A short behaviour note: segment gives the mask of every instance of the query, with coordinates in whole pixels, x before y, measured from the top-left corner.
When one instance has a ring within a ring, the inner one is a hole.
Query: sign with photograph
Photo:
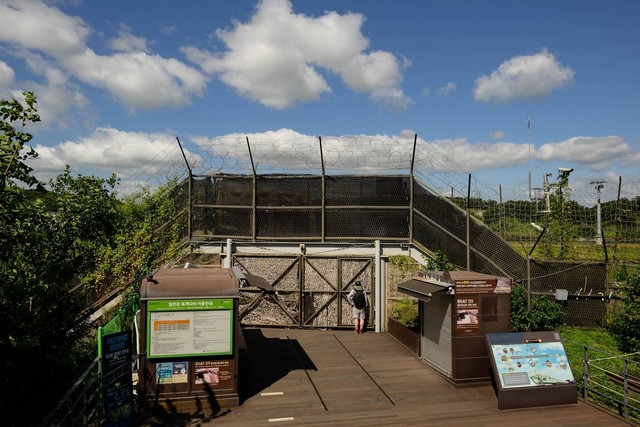
[[[233,367],[233,360],[213,360],[209,361],[194,361],[194,369],[193,384],[196,386],[201,386],[202,388],[231,389],[234,387]]]
[[[160,300],[147,302],[147,358],[165,358],[218,355],[233,355],[233,299],[198,299],[196,300]]]
[[[468,296],[466,297],[456,297],[456,334],[473,333],[478,333],[479,325],[478,317],[479,315],[479,298]]]

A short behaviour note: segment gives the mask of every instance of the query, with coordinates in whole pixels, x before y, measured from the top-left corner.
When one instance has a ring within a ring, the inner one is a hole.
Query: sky
[[[161,169],[162,153],[176,149],[176,137],[184,144],[190,161],[203,156],[196,152],[246,141],[271,141],[278,155],[297,150],[295,141],[338,140],[346,151],[350,140],[372,140],[391,147],[418,137],[466,173],[488,186],[505,185],[526,191],[530,174],[538,187],[545,173],[557,175],[559,167],[573,168],[572,183],[586,185],[595,180],[640,182],[640,2],[635,0],[437,1],[341,0],[183,1],[0,0],[0,99],[19,98],[22,91],[35,91],[42,121],[29,127],[39,158],[30,163],[37,177],[47,181],[70,165],[72,172],[106,177],[115,172],[124,182],[135,179],[145,164]],[[235,155],[233,149],[215,151],[221,157]]]

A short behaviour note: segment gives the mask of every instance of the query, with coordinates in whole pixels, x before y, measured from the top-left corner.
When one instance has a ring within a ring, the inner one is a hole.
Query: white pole
[[[227,239],[226,242],[226,257],[225,257],[223,266],[228,269],[232,267],[232,251],[233,243],[232,245],[233,240],[231,239]]]
[[[382,309],[381,311],[383,297],[381,290],[382,285],[381,272],[381,261],[382,263],[381,254],[381,247],[380,240],[375,240],[375,279],[374,277],[375,284],[375,332],[381,332],[381,327],[383,320],[381,317]]]

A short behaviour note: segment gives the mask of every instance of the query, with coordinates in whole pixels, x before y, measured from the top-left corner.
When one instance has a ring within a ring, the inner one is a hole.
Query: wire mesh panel
[[[586,263],[542,261],[531,261],[532,290],[538,292],[543,292],[554,293],[556,289],[566,289],[570,295],[578,297],[581,296],[604,296],[607,292],[607,266],[603,263]]]
[[[372,177],[364,176],[328,176],[325,183],[326,189],[326,202],[327,206],[407,206],[409,202],[408,187],[408,177],[392,177],[388,176],[384,177],[376,176]]]
[[[466,246],[463,241],[452,238],[448,232],[439,227],[431,221],[419,215],[414,215],[413,226],[414,224],[413,237],[415,242],[419,243],[426,248],[434,252],[439,250],[446,254],[448,259],[457,266],[466,266]]]
[[[500,268],[501,273],[488,273],[499,275],[505,274],[513,278],[526,277],[527,271],[527,266],[526,259],[522,254],[518,253],[512,245],[504,240],[485,226],[475,221],[470,221],[470,238],[474,249],[482,254],[486,259],[490,260]]]
[[[607,313],[607,298],[581,298],[580,296],[571,298],[566,302],[563,323],[574,326],[593,327],[603,327]]]
[[[318,239],[321,237],[321,229],[322,221],[320,209],[257,209],[257,237],[262,239],[269,238],[289,238],[295,240]]]
[[[370,240],[375,239],[390,239],[403,240],[408,238],[408,210],[385,210],[381,209],[369,210],[362,210],[332,209],[326,211],[326,238],[342,238],[346,240],[350,238],[361,238]]]
[[[253,203],[253,178],[250,176],[223,176],[215,176],[210,179],[211,183],[214,187],[214,193],[213,204],[223,205],[244,206],[251,206]],[[208,204],[202,203],[199,199],[195,199],[193,204]]]
[[[221,238],[229,236],[235,236],[246,239],[252,237],[252,209],[228,208],[200,207],[192,207],[192,234],[193,238],[199,238],[203,237],[212,238]]]
[[[463,212],[457,207],[440,196],[429,191],[420,185],[414,185],[414,209],[434,221],[453,236],[463,241],[466,241],[466,218]]]
[[[322,203],[322,180],[320,176],[299,177],[267,176],[260,176],[257,181],[257,206],[320,206]]]

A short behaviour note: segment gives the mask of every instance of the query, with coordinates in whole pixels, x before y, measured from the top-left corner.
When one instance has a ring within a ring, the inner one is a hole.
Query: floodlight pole
[[[322,191],[321,198],[321,241],[324,242],[325,240],[325,208],[326,204],[325,183],[325,167],[323,155],[323,149],[321,136],[318,136],[319,142],[320,156],[322,173],[321,182],[321,193]]]
[[[252,198],[252,237],[254,242],[256,241],[257,233],[256,227],[257,221],[257,209],[256,205],[257,201],[257,183],[256,170],[253,159],[252,155],[251,148],[248,136],[246,136],[246,140],[251,164],[253,173]]]
[[[409,187],[409,243],[413,243],[413,227],[414,215],[413,217],[414,209],[414,196],[413,192],[414,184],[414,173],[415,155],[417,143],[417,134],[414,134],[414,140],[413,149],[410,166]]]
[[[188,171],[188,212],[187,229],[187,233],[189,240],[192,240],[192,207],[193,203],[192,190],[192,184],[193,178],[192,171],[179,138],[176,135],[176,139],[180,149]]]

